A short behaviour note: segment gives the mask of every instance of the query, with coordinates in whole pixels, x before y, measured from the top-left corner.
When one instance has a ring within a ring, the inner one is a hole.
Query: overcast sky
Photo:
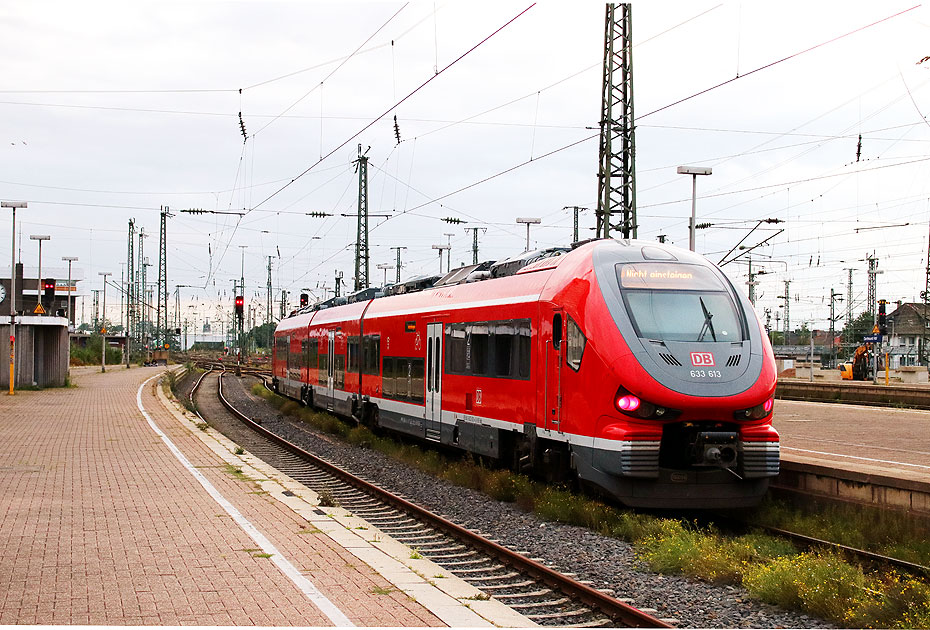
[[[337,270],[352,278],[356,218],[358,182],[354,164],[360,143],[369,158],[369,208],[371,217],[371,281],[380,284],[385,274],[375,265],[395,262],[393,247],[404,247],[402,277],[440,271],[435,244],[452,243],[452,266],[471,261],[471,227],[479,227],[481,259],[501,259],[524,250],[526,234],[516,217],[540,217],[530,234],[534,248],[568,244],[573,236],[570,206],[595,207],[605,5],[594,2],[493,2],[330,3],[302,2],[6,2],[0,6],[0,200],[27,200],[29,208],[18,213],[22,262],[35,266],[38,251],[29,234],[51,234],[43,249],[43,267],[62,267],[61,256],[79,256],[83,291],[100,287],[99,270],[120,275],[130,217],[148,234],[149,279],[156,280],[159,206],[168,205],[168,282],[180,286],[185,316],[215,319],[215,304],[229,305],[244,253],[246,296],[264,311],[268,256],[272,257],[274,292],[310,289],[320,297]],[[854,313],[865,310],[867,253],[879,259],[878,298],[916,300],[924,287],[930,213],[930,60],[930,12],[909,2],[662,2],[634,3],[633,24],[639,238],[687,246],[692,178],[675,174],[677,165],[711,166],[714,174],[698,179],[697,219],[713,226],[698,231],[697,250],[717,262],[734,246],[770,241],[752,252],[760,315],[781,316],[784,281],[791,280],[791,323],[828,327],[830,288],[846,296],[847,268],[853,270]],[[10,261],[10,211],[0,213],[0,266]],[[748,267],[745,256],[724,269],[745,291]],[[582,238],[593,236],[594,212],[581,213]],[[763,218],[784,220],[749,233]],[[183,209],[245,213],[192,215]],[[731,82],[678,104],[673,103],[727,81]]]

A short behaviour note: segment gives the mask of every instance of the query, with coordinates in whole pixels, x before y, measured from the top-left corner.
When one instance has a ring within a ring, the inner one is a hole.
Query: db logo
[[[693,366],[715,366],[713,354],[709,352],[691,352],[690,355]]]

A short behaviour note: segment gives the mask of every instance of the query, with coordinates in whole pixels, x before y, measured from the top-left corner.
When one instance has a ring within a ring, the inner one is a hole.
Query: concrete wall
[[[65,386],[68,375],[70,350],[66,317],[55,317],[24,316],[16,319],[16,363],[14,367],[15,380],[14,387],[24,387],[33,386],[44,387]],[[0,322],[0,389],[5,390],[9,389],[10,347],[10,332],[9,317],[1,317]]]

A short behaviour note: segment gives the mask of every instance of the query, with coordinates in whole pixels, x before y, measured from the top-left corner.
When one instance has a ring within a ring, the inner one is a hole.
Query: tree
[[[800,345],[808,345],[811,340],[811,332],[806,322],[798,329],[796,329],[795,333],[797,336],[799,346]]]
[[[845,325],[842,331],[843,345],[847,357],[851,355],[855,348],[862,344],[862,337],[871,333],[874,324],[872,312],[864,311],[854,318],[849,325]]]
[[[273,335],[276,327],[276,323],[267,323],[253,328],[249,333],[255,341],[256,347],[259,348],[271,348],[273,339]]]

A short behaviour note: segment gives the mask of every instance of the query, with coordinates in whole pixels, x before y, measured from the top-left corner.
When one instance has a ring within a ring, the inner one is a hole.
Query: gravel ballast
[[[825,621],[752,600],[744,589],[735,586],[711,584],[685,577],[653,573],[637,563],[632,545],[617,539],[600,535],[585,528],[542,520],[511,503],[500,502],[476,491],[458,486],[413,469],[378,452],[344,443],[290,417],[286,417],[249,391],[256,379],[245,377],[239,379],[227,376],[224,380],[224,394],[241,411],[262,421],[263,426],[319,456],[471,530],[479,532],[507,547],[543,561],[563,572],[585,581],[661,618],[674,618],[679,627],[835,628]]]

